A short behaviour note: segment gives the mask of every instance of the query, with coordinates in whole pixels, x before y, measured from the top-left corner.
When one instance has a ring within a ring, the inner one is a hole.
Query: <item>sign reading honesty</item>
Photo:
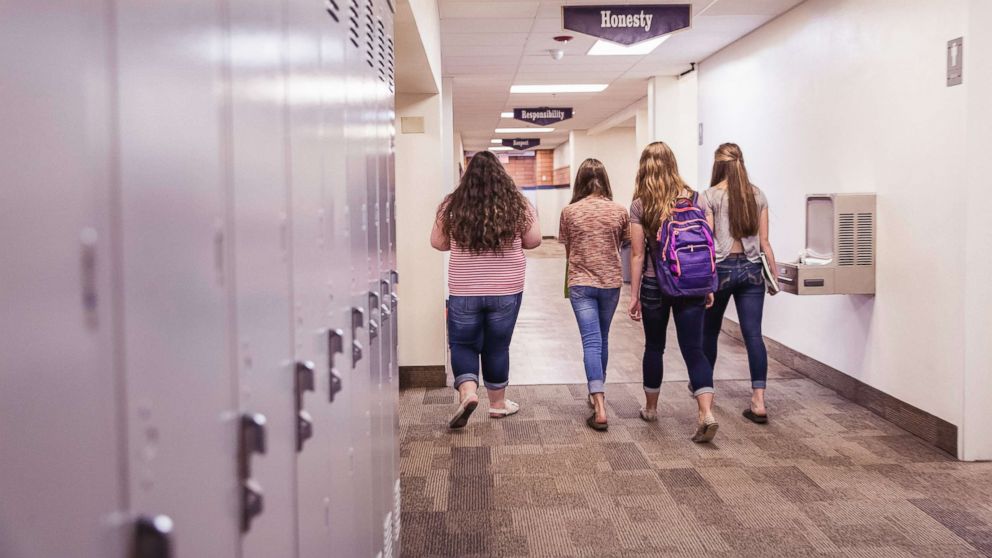
[[[573,108],[558,108],[541,107],[537,108],[514,108],[514,119],[538,125],[544,126],[572,118],[573,112]]]
[[[691,17],[691,4],[667,4],[663,5],[616,5],[594,6],[562,6],[563,28],[624,45],[630,45],[690,27]]]
[[[517,150],[528,150],[540,144],[540,138],[517,138],[513,139],[502,139],[502,146],[511,147]]]

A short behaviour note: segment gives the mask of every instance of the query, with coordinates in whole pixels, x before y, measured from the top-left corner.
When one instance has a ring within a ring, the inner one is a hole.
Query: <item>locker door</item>
[[[348,31],[342,3],[329,3],[324,7],[328,10],[320,27],[322,80],[328,84],[322,90],[322,140],[323,167],[322,178],[323,204],[328,217],[325,223],[327,241],[324,246],[324,259],[331,264],[330,275],[331,299],[330,327],[336,330],[332,363],[334,384],[324,400],[329,407],[329,418],[334,438],[331,444],[330,485],[330,534],[335,556],[362,556],[364,542],[356,529],[354,507],[356,499],[354,486],[353,447],[349,426],[351,419],[351,401],[357,396],[356,385],[351,376],[351,348],[347,346],[353,317],[351,294],[351,284],[348,191],[344,129],[346,74],[345,49]]]
[[[349,337],[353,350],[352,367],[348,375],[356,388],[352,399],[350,428],[354,450],[355,472],[354,515],[356,519],[356,532],[361,534],[362,548],[358,556],[375,556],[381,546],[381,533],[375,526],[372,460],[372,400],[374,393],[370,379],[369,290],[371,259],[368,243],[369,226],[368,215],[369,200],[367,188],[368,174],[367,149],[369,125],[367,111],[369,60],[368,62],[364,0],[349,0],[346,15],[349,31],[346,47],[347,87],[347,104],[344,129],[347,148],[346,170],[348,187],[350,264],[350,295],[355,317]]]
[[[126,504],[121,478],[120,369],[115,358],[112,230],[113,176],[112,82],[107,2],[49,1],[43,10],[33,0],[13,0],[0,6],[0,74],[4,75],[0,108],[0,299],[0,509],[0,556],[7,558],[61,557],[98,558],[124,555],[125,535],[119,520]]]
[[[238,420],[235,377],[229,345],[227,290],[230,286],[226,214],[227,208],[223,118],[227,112],[223,102],[224,6],[218,1],[178,2],[171,0],[147,0],[140,3],[121,1],[116,5],[120,153],[124,358],[126,370],[130,499],[133,511],[143,515],[166,514],[174,521],[174,555],[178,557],[234,557],[239,547],[236,463]]]
[[[375,5],[375,41],[376,45],[375,78],[375,132],[373,148],[376,177],[374,185],[378,209],[376,213],[377,232],[376,237],[378,260],[376,277],[381,300],[380,308],[379,363],[377,378],[379,389],[378,403],[379,407],[377,445],[380,462],[376,487],[380,500],[378,518],[383,537],[384,556],[395,555],[395,542],[393,509],[395,500],[393,471],[394,447],[397,435],[393,427],[395,419],[392,391],[395,387],[391,382],[393,326],[391,303],[391,274],[389,270],[389,253],[388,144],[388,120],[391,108],[390,73],[391,60],[387,39],[391,34],[392,14],[386,2],[376,0]]]
[[[296,553],[296,435],[292,325],[291,279],[288,212],[288,197],[282,36],[285,2],[266,0],[244,0],[230,15],[229,48],[231,68],[231,118],[230,123],[233,236],[236,325],[233,342],[238,379],[242,434],[238,454],[238,472],[241,483],[242,558],[294,557]],[[256,491],[263,495],[261,508],[255,505]],[[252,446],[255,435],[262,444]]]
[[[325,557],[333,553],[330,509],[334,495],[331,491],[332,455],[336,427],[331,419],[329,402],[328,334],[332,315],[330,277],[331,262],[326,257],[326,244],[334,239],[329,237],[322,188],[323,160],[321,101],[324,89],[332,87],[321,73],[321,29],[327,17],[322,4],[307,0],[288,0],[289,16],[286,39],[289,72],[288,101],[293,238],[294,346],[299,377],[297,394],[300,423],[312,432],[300,431],[297,459],[297,488],[299,556],[303,558]]]
[[[381,269],[380,273],[385,309],[390,315],[388,323],[384,323],[383,358],[384,397],[383,442],[386,446],[385,491],[387,510],[386,520],[391,522],[393,554],[399,557],[400,513],[399,457],[399,407],[397,350],[397,320],[394,314],[396,306],[393,296],[395,276],[394,240],[395,236],[394,217],[393,163],[392,154],[393,145],[394,99],[393,13],[391,2],[380,2],[383,25],[383,62],[382,91],[379,126],[379,177]]]

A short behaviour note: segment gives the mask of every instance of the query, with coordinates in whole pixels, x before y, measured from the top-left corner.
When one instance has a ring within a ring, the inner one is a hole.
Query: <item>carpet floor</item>
[[[586,428],[585,385],[512,386],[507,393],[522,406],[519,415],[500,420],[489,419],[483,402],[464,431],[450,432],[445,425],[456,403],[453,389],[411,389],[401,393],[402,550],[405,557],[599,556],[604,557],[704,556],[957,557],[992,556],[992,463],[961,463],[830,390],[803,378],[781,378],[770,384],[767,401],[772,420],[766,425],[751,424],[740,416],[749,396],[748,381],[718,380],[716,416],[721,426],[713,444],[697,445],[688,440],[694,429],[695,407],[682,381],[665,382],[658,423],[646,423],[637,418],[642,396],[639,383],[608,385],[609,432],[599,433]]]

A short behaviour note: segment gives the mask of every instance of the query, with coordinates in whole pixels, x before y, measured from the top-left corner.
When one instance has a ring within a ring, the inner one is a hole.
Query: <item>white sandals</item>
[[[489,411],[490,418],[499,419],[512,415],[518,412],[520,408],[519,404],[508,399],[505,399],[505,407],[501,409],[490,408]]]

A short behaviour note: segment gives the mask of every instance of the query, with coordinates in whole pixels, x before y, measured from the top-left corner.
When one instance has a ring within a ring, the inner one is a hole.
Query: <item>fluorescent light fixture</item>
[[[587,55],[597,56],[604,55],[645,55],[650,53],[671,36],[670,34],[659,37],[631,45],[623,45],[603,40],[597,40],[587,53]]]
[[[541,85],[512,85],[510,92],[513,93],[576,93],[597,93],[606,89],[609,84],[545,84]]]
[[[493,144],[500,145],[502,144],[502,140],[500,139],[491,139],[491,143]]]
[[[500,134],[517,134],[540,133],[548,133],[552,132],[556,129],[554,128],[526,127],[522,128],[499,128],[495,129],[495,133]]]
[[[501,146],[499,147],[491,147],[490,146],[489,151],[495,151],[493,152],[502,151],[511,151],[514,149],[511,147],[505,146]]]

